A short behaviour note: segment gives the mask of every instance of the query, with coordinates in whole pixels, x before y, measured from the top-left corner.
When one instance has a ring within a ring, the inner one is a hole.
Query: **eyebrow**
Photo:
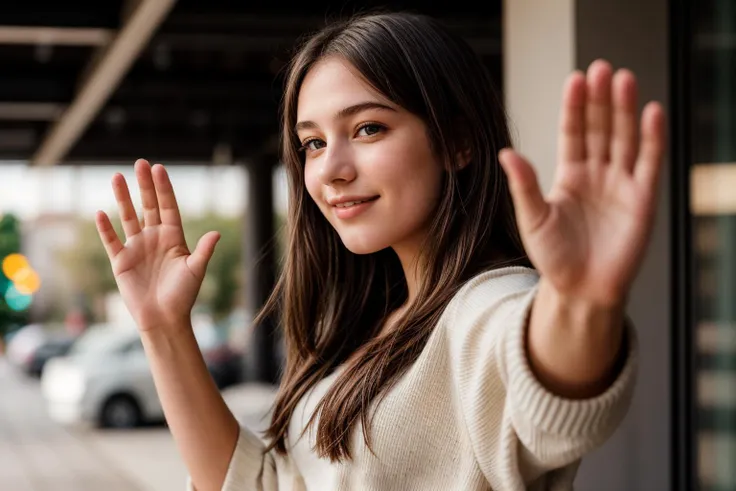
[[[382,110],[394,112],[397,112],[396,108],[377,102],[368,101],[370,102],[364,102],[349,106],[338,111],[333,118],[338,119],[346,118],[367,110]],[[314,129],[319,126],[313,121],[300,121],[295,125],[294,129],[296,132],[307,129]]]

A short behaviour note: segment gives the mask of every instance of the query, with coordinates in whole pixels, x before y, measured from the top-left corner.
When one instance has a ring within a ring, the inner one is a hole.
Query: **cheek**
[[[395,153],[390,160],[385,161],[387,165],[382,165],[374,171],[380,175],[381,182],[391,188],[393,198],[399,200],[405,209],[416,210],[422,210],[426,208],[432,208],[439,198],[443,170],[432,155],[427,152],[406,151]]]
[[[307,164],[304,171],[304,183],[307,191],[311,198],[319,205],[321,198],[321,186],[317,177],[314,172],[311,168],[311,166]]]
[[[386,199],[381,208],[380,216],[377,221],[373,222],[375,237],[383,242],[402,241],[407,236],[412,236],[423,231],[432,218],[440,198],[443,171],[430,152],[417,152],[413,149],[404,148],[381,160],[375,159],[382,164],[373,166],[371,174],[380,185],[380,190]]]
[[[404,219],[413,226],[422,226],[430,219],[432,214],[435,210],[440,198],[440,183],[436,174],[427,172],[423,175],[417,174],[406,180],[402,190],[397,195],[401,201],[396,208],[403,210]]]
[[[323,203],[322,186],[321,182],[315,174],[315,173],[309,171],[309,166],[305,167],[304,180],[304,185],[311,200],[316,204],[322,215],[328,218],[326,211],[325,204]]]

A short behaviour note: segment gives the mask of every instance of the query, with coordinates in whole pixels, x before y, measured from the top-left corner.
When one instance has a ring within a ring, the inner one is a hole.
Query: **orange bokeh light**
[[[38,273],[29,267],[26,267],[16,272],[15,276],[13,278],[13,282],[16,289],[21,293],[26,295],[30,295],[38,291],[41,285],[41,281]]]
[[[17,253],[13,253],[5,257],[2,263],[2,270],[6,277],[14,281],[14,278],[20,271],[29,267],[27,259],[22,255]]]

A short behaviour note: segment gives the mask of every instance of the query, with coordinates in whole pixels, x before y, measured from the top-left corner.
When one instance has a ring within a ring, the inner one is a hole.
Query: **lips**
[[[357,199],[352,197],[348,199],[344,199],[338,200],[331,206],[335,217],[341,220],[347,220],[352,219],[361,215],[372,207],[374,202],[380,197],[375,195],[374,197],[360,198]]]
[[[335,204],[334,206],[338,208],[347,208],[363,203],[376,200],[378,197],[377,196],[358,200],[346,201]]]
[[[332,198],[329,198],[326,200],[329,205],[334,207],[345,208],[350,206],[354,206],[362,203],[376,200],[380,196],[374,195],[373,196],[367,195],[359,196],[361,195],[354,195],[350,196],[344,196]]]

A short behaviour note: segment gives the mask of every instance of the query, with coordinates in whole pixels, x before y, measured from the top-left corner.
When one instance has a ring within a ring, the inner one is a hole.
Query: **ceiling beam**
[[[114,31],[100,28],[76,28],[54,27],[24,26],[0,26],[0,44],[39,45],[93,46],[100,46],[108,44],[114,35]]]
[[[120,15],[121,23],[127,23],[136,10],[144,0],[124,0],[121,8]]]
[[[123,78],[140,53],[145,47],[153,34],[171,10],[176,0],[141,0],[130,13],[127,20],[102,56],[94,60],[94,68],[87,74],[75,98],[58,122],[54,124],[31,160],[31,164],[45,166],[58,164],[77,141]]]
[[[0,102],[0,120],[21,121],[54,121],[59,119],[63,113],[65,106],[61,104],[53,103],[29,102]]]

